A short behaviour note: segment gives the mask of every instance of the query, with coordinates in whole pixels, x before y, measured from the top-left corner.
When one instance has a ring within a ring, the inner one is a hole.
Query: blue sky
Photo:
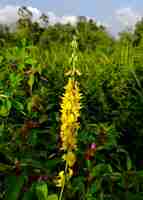
[[[51,11],[58,15],[83,15],[94,16],[102,18],[106,17],[112,12],[117,9],[124,7],[133,6],[131,5],[135,6],[135,4],[138,4],[140,7],[141,1],[141,0],[136,1],[132,0],[1,0],[0,3],[2,5],[27,5],[38,8],[43,11]]]
[[[42,12],[44,12],[48,14],[48,12],[52,12],[55,16],[85,16],[94,17],[96,21],[100,22],[106,25],[110,28],[112,33],[115,34],[120,31],[124,29],[128,26],[131,26],[135,24],[137,20],[141,18],[143,11],[143,0],[90,0],[0,0],[0,12],[6,6],[10,5],[14,7],[15,6],[19,6],[24,5],[39,9]],[[0,14],[0,21],[1,19],[2,18]]]

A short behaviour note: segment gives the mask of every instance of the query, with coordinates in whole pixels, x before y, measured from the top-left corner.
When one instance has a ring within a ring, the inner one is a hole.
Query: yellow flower
[[[80,110],[81,106],[80,104],[81,94],[80,94],[77,82],[74,79],[70,78],[66,86],[65,87],[65,93],[63,97],[62,96],[61,113],[61,129],[60,134],[62,143],[62,147],[61,148],[66,151],[68,150],[72,151],[72,150],[76,149],[77,145],[76,144],[76,136],[79,125],[78,119],[80,116]]]
[[[64,171],[60,171],[58,176],[56,180],[56,186],[59,187],[63,187],[65,183],[65,176]]]
[[[70,151],[71,152],[67,152],[69,153],[63,155],[63,159],[66,161],[68,166],[71,167],[75,164],[76,160],[76,157],[74,153]]]
[[[70,179],[73,175],[73,170],[70,168],[68,168],[69,173],[68,171],[68,176]]]
[[[76,156],[73,151],[76,150],[77,146],[77,138],[76,138],[79,125],[78,119],[80,116],[80,110],[81,106],[80,104],[81,94],[80,94],[77,82],[72,78],[69,78],[67,85],[65,87],[65,93],[63,97],[62,96],[61,111],[61,127],[60,131],[61,145],[61,149],[65,151],[63,152],[67,152],[63,155],[63,158],[66,162],[66,175],[62,170],[59,174],[57,181],[57,186],[60,187],[64,187],[65,181],[69,180],[72,177],[73,173],[72,167],[73,167],[76,161]]]

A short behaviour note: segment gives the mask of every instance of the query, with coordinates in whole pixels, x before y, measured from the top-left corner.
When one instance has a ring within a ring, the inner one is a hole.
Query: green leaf
[[[8,185],[7,194],[5,200],[17,200],[21,190],[24,183],[25,177],[23,176],[17,176],[19,177],[15,176],[9,176],[7,179]]]
[[[25,68],[25,65],[22,63],[21,62],[18,66],[21,71]]]
[[[30,135],[29,138],[28,142],[33,145],[35,145],[37,142],[37,137],[38,139],[36,130],[32,130]]]
[[[34,74],[30,74],[28,82],[28,86],[29,84],[31,91],[34,83]]]
[[[14,107],[19,111],[23,111],[24,110],[24,106],[21,102],[17,101],[14,101]]]
[[[31,113],[33,104],[31,99],[28,99],[27,105],[27,109],[29,113]]]
[[[49,195],[47,199],[48,200],[58,200],[58,196],[55,194],[51,194],[53,195]]]
[[[101,176],[108,172],[109,172],[109,168],[108,170],[109,165],[105,164],[97,164],[92,170],[92,176],[96,177]]]
[[[22,200],[29,200],[36,199],[37,200],[35,192],[35,184],[34,182],[30,188],[29,188],[27,192],[24,192]]]
[[[0,56],[0,64],[2,62],[3,58],[3,56]]]
[[[7,172],[12,170],[12,166],[1,163],[0,164],[0,172]]]
[[[36,192],[38,199],[39,200],[47,200],[48,192],[48,188],[46,183],[42,182],[43,183],[38,183],[36,186]]]
[[[28,57],[25,61],[25,64],[28,64],[33,65],[34,61],[33,58]]]
[[[143,177],[143,170],[139,171],[137,173],[138,176]]]
[[[107,166],[110,173],[112,173],[113,172],[112,167],[109,163],[108,166]]]
[[[92,194],[96,193],[96,189],[95,182],[91,185],[90,191]]]
[[[13,88],[16,88],[20,83],[22,79],[22,78],[21,74],[12,73],[11,75],[10,73],[10,80],[11,84],[9,85]]]
[[[39,121],[41,123],[43,123],[47,121],[48,120],[48,116],[45,114],[44,114],[40,116]]]
[[[128,156],[127,159],[127,170],[130,170],[132,167],[132,162],[130,158]]]
[[[27,191],[29,192],[24,193],[24,198],[23,196],[22,200],[32,200],[33,198],[33,192],[31,191]]]
[[[1,101],[2,103],[0,106],[0,116],[5,117],[9,115],[9,112],[12,106],[11,101],[7,99],[5,99]]]

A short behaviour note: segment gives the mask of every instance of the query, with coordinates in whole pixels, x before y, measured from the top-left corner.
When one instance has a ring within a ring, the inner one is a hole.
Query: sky
[[[28,7],[33,13],[33,17],[36,21],[43,12],[48,15],[50,19],[51,23],[59,22],[64,23],[68,22],[75,23],[77,18],[75,16],[85,16],[93,18],[98,24],[104,24],[107,28],[113,35],[117,35],[117,33],[128,28],[133,28],[137,21],[140,20],[143,14],[143,0],[0,0],[0,23],[11,23],[18,18],[16,12],[19,6],[23,6],[24,5]]]

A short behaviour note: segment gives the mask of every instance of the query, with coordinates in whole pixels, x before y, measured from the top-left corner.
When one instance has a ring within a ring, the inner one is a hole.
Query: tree
[[[136,23],[134,33],[134,46],[138,46],[140,42],[143,37],[143,17],[141,20]]]

